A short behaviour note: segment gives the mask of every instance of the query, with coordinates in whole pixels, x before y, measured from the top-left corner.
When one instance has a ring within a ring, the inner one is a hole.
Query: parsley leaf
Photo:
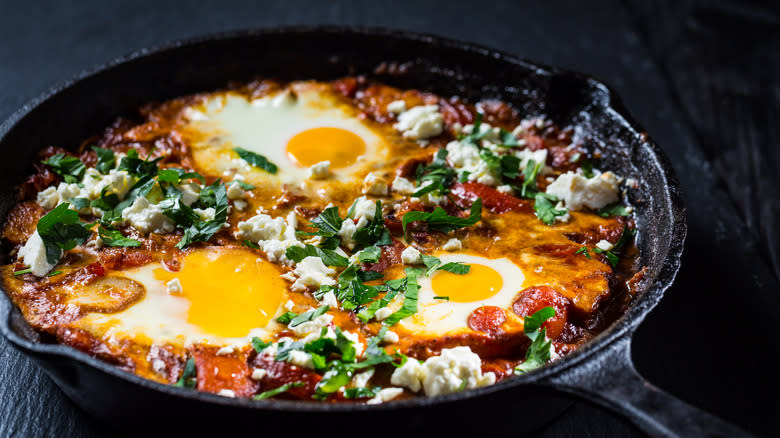
[[[266,157],[240,147],[232,148],[238,154],[240,158],[244,160],[251,165],[272,174],[276,174],[278,170],[277,166],[269,161]]]
[[[304,386],[304,383],[299,381],[287,383],[276,388],[271,390],[268,390],[254,396],[253,397],[254,400],[263,400],[281,394],[290,390],[290,389]]]
[[[17,276],[33,272],[31,268],[27,268],[22,270],[14,271],[12,275]]]
[[[142,245],[140,241],[126,237],[118,230],[111,227],[100,225],[98,229],[98,234],[105,246],[114,247],[138,247]]]
[[[392,243],[389,231],[385,228],[382,213],[382,203],[378,199],[376,202],[374,217],[369,224],[355,232],[353,238],[357,244],[361,246],[380,245],[388,245]]]
[[[59,260],[63,252],[74,248],[75,246],[83,244],[90,235],[90,231],[79,221],[79,217],[77,212],[69,209],[70,204],[66,202],[56,207],[38,221],[37,230],[44,244],[46,251],[46,256],[48,264],[56,264]]]
[[[434,211],[430,213],[422,211],[411,211],[406,213],[402,219],[402,225],[404,234],[406,234],[406,228],[409,223],[417,221],[422,221],[427,222],[429,230],[438,231],[445,233],[461,228],[474,225],[479,221],[481,217],[482,203],[481,198],[477,198],[470,208],[470,215],[466,218],[448,215],[441,207],[437,207]]]
[[[373,398],[382,388],[378,386],[369,388],[367,387],[358,388],[360,387],[354,387],[345,389],[344,394],[345,398],[349,399],[366,398]]]
[[[97,160],[95,167],[96,170],[103,174],[108,174],[110,170],[114,168],[116,164],[115,155],[114,151],[110,149],[93,146],[92,149],[96,154]]]
[[[319,215],[311,221],[311,226],[319,229],[319,231],[326,234],[318,234],[327,237],[332,236],[339,232],[340,229],[344,220],[339,215],[338,207],[332,206],[327,208]]]
[[[58,175],[62,176],[66,183],[78,183],[83,177],[86,167],[82,161],[78,158],[60,153],[52,156],[43,161],[42,163],[51,167]]]
[[[417,277],[422,274],[422,270],[415,268],[407,268],[406,271],[405,288],[404,299],[402,308],[392,314],[382,322],[385,326],[393,326],[401,320],[415,314],[417,311],[417,303],[418,299],[419,285],[417,282]]]
[[[257,337],[252,337],[251,340],[251,344],[256,352],[258,353],[262,353],[267,347],[271,345],[271,342],[265,342],[259,338]]]
[[[520,146],[517,137],[511,132],[501,128],[500,133],[501,142],[498,146],[505,147],[509,147]]]
[[[604,217],[615,216],[628,216],[630,215],[628,207],[620,204],[615,204],[613,205],[604,207],[600,209],[595,212],[600,216]]]
[[[153,160],[143,160],[138,157],[138,152],[134,149],[130,149],[125,157],[122,158],[119,165],[119,170],[125,170],[129,173],[139,178],[156,176],[158,172],[158,168],[157,163],[165,157],[159,157]]]
[[[556,313],[554,307],[545,307],[531,315],[524,318],[524,331],[527,337],[532,341],[526,353],[524,362],[516,366],[514,370],[515,374],[521,374],[540,367],[546,363],[550,358],[551,354],[552,343],[546,336],[546,328],[541,328],[542,324],[550,318],[554,317]]]
[[[370,246],[358,253],[358,261],[365,263],[374,263],[378,262],[381,256],[382,252],[381,247],[374,246]]]
[[[289,324],[289,322],[298,315],[295,312],[289,311],[281,315],[276,319],[276,321],[282,324]]]
[[[222,229],[227,217],[228,201],[225,187],[220,178],[212,184],[202,188],[198,202],[199,208],[215,208],[214,219],[203,221],[192,209],[181,202],[180,198],[175,200],[172,206],[163,209],[164,214],[176,222],[177,226],[184,229],[184,234],[176,247],[181,249],[194,242],[207,241],[216,233]]]
[[[327,312],[331,308],[327,305],[323,305],[314,310],[308,311],[301,314],[293,318],[292,319],[289,324],[289,327],[295,327],[301,324],[312,320],[318,317]]]
[[[358,265],[352,264],[339,274],[338,279],[338,287],[326,286],[321,287],[320,292],[324,294],[329,291],[334,291],[338,299],[341,303],[341,307],[346,310],[355,310],[370,302],[372,298],[376,297],[380,289],[374,286],[365,285],[363,281],[368,281],[368,274],[358,269]]]
[[[523,171],[524,180],[522,186],[521,184],[520,196],[524,198],[534,198],[538,190],[536,182],[537,175],[543,167],[544,163],[536,163],[534,159],[529,159]]]
[[[165,182],[175,184],[179,184],[183,181],[189,179],[197,179],[200,183],[205,183],[205,177],[196,172],[188,172],[180,168],[167,168],[159,170],[157,175],[160,182]]]
[[[557,202],[557,198],[546,193],[538,192],[535,196],[534,209],[536,216],[543,222],[548,225],[552,225],[556,222],[556,217],[564,216],[567,212],[567,210],[559,210],[555,208],[553,202]]]
[[[298,263],[307,257],[319,257],[326,266],[336,266],[345,267],[349,265],[349,259],[332,250],[319,248],[308,244],[303,247],[297,246],[290,246],[285,252],[286,256],[291,260]]]
[[[455,274],[462,275],[468,274],[471,267],[460,262],[451,262],[444,264],[437,257],[421,254],[423,262],[428,269],[425,275],[428,276],[434,272],[440,270],[448,271]]]
[[[385,296],[379,299],[372,302],[358,313],[357,317],[364,322],[368,322],[372,318],[373,318],[378,310],[387,306],[395,297],[399,292],[402,288],[393,288],[388,286],[388,291]],[[405,287],[405,282],[403,284]]]
[[[457,173],[453,168],[446,166],[446,158],[448,153],[446,149],[440,148],[437,152],[431,164],[424,167],[418,165],[417,172],[417,183],[419,187],[411,196],[418,197],[430,192],[437,191],[441,194],[447,193],[454,180]],[[425,181],[429,181],[428,185],[422,185]]]
[[[174,386],[178,387],[191,388],[195,388],[197,384],[197,371],[195,361],[193,357],[191,357],[186,361],[185,367],[181,376]]]
[[[592,258],[589,253],[587,248],[584,246],[583,246],[574,253],[575,255],[578,254],[583,254],[586,258],[590,259]]]

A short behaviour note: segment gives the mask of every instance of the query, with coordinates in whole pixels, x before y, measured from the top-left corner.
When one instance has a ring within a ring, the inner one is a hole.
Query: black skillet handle
[[[725,437],[734,438],[752,436],[737,427],[674,397],[646,381],[636,370],[631,360],[630,347],[631,333],[627,334],[600,352],[592,360],[572,367],[545,379],[545,383],[557,389],[574,394],[586,400],[595,402],[627,418],[651,437]]]

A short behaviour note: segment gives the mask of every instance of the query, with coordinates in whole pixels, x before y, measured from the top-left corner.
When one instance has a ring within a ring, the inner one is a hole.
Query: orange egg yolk
[[[486,299],[491,297],[500,291],[503,285],[503,280],[500,274],[496,271],[488,266],[477,264],[471,264],[469,273],[464,275],[460,275],[445,271],[437,271],[431,278],[433,291],[439,296],[447,296],[451,302],[472,302]]]
[[[365,153],[366,149],[365,143],[361,137],[354,133],[344,129],[332,127],[320,127],[303,131],[294,136],[288,143],[286,150],[289,158],[300,167],[309,167],[323,161],[330,161],[330,168],[344,168],[356,162],[357,158]]]
[[[223,249],[218,251],[210,250],[195,251],[185,256],[180,272],[170,272],[163,268],[159,268],[154,271],[155,278],[166,283],[174,278],[178,278],[181,284],[182,296],[191,302],[187,320],[209,334],[225,337],[242,337],[247,335],[251,329],[264,327],[274,315],[281,304],[287,285],[280,277],[281,273],[276,266],[262,259],[258,259],[257,255],[243,249]]]

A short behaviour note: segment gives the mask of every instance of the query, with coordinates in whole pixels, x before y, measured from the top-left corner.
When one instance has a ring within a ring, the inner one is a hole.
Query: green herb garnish
[[[272,174],[276,174],[278,170],[277,166],[269,161],[266,157],[240,147],[232,148],[238,154],[240,158],[244,160],[251,165]]]

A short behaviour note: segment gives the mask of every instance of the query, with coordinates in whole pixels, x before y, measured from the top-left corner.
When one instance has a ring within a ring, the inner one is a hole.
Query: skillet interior
[[[100,130],[119,115],[132,116],[142,103],[220,87],[232,80],[248,80],[258,75],[290,80],[314,78],[323,80],[363,73],[393,86],[429,90],[442,95],[459,95],[469,98],[497,97],[514,104],[527,115],[545,114],[558,125],[578,124],[592,141],[605,152],[604,166],[642,183],[629,197],[636,208],[640,232],[638,243],[641,263],[648,268],[643,291],[626,315],[588,344],[562,360],[530,374],[467,393],[374,406],[329,405],[281,401],[256,402],[231,399],[164,386],[121,371],[66,346],[39,344],[37,336],[3,294],[0,304],[0,331],[37,361],[75,402],[92,414],[115,425],[132,425],[140,418],[165,420],[178,432],[185,425],[171,418],[196,417],[222,419],[212,425],[218,431],[230,425],[246,431],[267,421],[320,431],[325,424],[345,422],[376,434],[395,434],[404,430],[480,430],[487,424],[516,433],[535,430],[566,404],[563,398],[540,386],[546,378],[590,359],[615,339],[633,330],[660,298],[677,271],[684,235],[684,216],[676,181],[665,158],[630,117],[605,85],[584,76],[528,63],[511,56],[461,43],[416,34],[336,28],[284,29],[219,35],[131,55],[51,91],[25,107],[0,126],[0,148],[6,155],[0,166],[0,214],[3,218],[15,201],[13,189],[30,170],[30,163],[39,149],[51,144],[67,147]],[[396,67],[376,71],[383,62]],[[195,429],[201,432],[210,425],[197,424]],[[465,424],[452,418],[474,418]],[[393,420],[392,430],[380,426]],[[308,421],[300,423],[302,413]]]

